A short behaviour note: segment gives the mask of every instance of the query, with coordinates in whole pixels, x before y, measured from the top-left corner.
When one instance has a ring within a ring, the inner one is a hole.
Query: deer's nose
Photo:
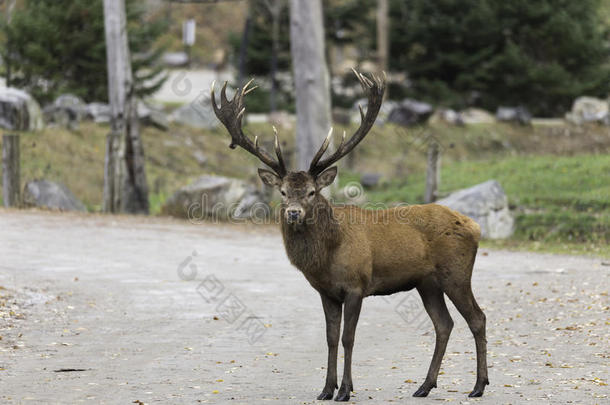
[[[286,210],[286,212],[287,218],[290,220],[298,220],[301,214],[301,210],[296,208],[290,208]]]

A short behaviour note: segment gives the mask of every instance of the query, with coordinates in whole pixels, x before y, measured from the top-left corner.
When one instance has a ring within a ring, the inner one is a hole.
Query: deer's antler
[[[287,171],[284,163],[277,134],[277,129],[273,128],[275,135],[275,152],[278,160],[276,160],[264,150],[260,149],[258,145],[258,137],[254,137],[254,142],[244,135],[242,128],[242,121],[245,110],[243,102],[245,95],[257,88],[256,87],[248,88],[253,80],[251,80],[240,89],[237,89],[233,98],[229,101],[226,96],[226,92],[227,82],[225,82],[221,90],[220,99],[220,107],[217,106],[214,91],[215,83],[212,84],[211,93],[211,99],[214,112],[217,117],[222,123],[228,131],[231,136],[232,141],[229,147],[233,149],[238,145],[255,156],[272,169],[281,177],[285,175]]]
[[[363,75],[352,69],[359,81],[368,98],[368,104],[366,114],[363,111],[362,107],[359,106],[361,117],[361,125],[346,143],[345,140],[345,131],[340,144],[334,153],[325,159],[321,159],[329,146],[332,135],[332,127],[325,140],[310,164],[309,173],[315,176],[319,174],[351,151],[368,133],[372,127],[376,119],[383,100],[386,82],[386,76],[384,71],[382,77],[377,77],[372,74],[370,79]]]

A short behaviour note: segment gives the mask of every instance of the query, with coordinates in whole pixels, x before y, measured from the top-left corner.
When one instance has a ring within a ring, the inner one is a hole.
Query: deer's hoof
[[[467,396],[470,397],[482,397],[484,392],[484,389],[482,388],[476,388]]]
[[[426,382],[424,382],[420,387],[413,395],[413,397],[427,397],[432,388],[436,388],[436,382],[432,383]]]
[[[430,389],[422,386],[413,394],[413,397],[427,397],[429,393]]]
[[[350,397],[350,392],[348,391],[343,391],[345,392],[339,391],[335,399],[335,401],[341,402],[345,402],[349,401]]]
[[[317,398],[317,400],[329,400],[333,399],[333,392],[331,392],[323,391]]]
[[[470,394],[467,396],[472,397],[479,397],[483,396],[485,386],[489,384],[489,382],[487,378],[479,380],[478,379],[476,384],[474,388]]]

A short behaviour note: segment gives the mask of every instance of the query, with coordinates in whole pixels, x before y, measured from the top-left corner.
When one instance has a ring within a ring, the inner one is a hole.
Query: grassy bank
[[[531,155],[506,157],[474,161],[455,162],[442,167],[440,192],[445,194],[458,189],[468,187],[490,179],[498,180],[509,196],[509,203],[516,218],[516,230],[511,242],[502,244],[506,247],[540,249],[545,245],[552,246],[554,251],[570,252],[575,251],[609,255],[608,243],[610,238],[610,155],[542,156]],[[422,203],[425,186],[425,176],[423,172],[408,177],[403,180],[390,180],[378,188],[367,192],[368,200],[375,202],[393,203],[397,202]],[[349,172],[341,177],[342,184],[358,180],[360,176]]]

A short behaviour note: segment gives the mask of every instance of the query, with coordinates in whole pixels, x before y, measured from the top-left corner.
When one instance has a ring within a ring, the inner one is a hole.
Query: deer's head
[[[282,196],[283,214],[286,221],[290,223],[300,223],[311,214],[316,202],[322,197],[320,191],[325,187],[332,183],[337,173],[337,167],[332,165],[350,152],[368,133],[372,127],[378,114],[382,102],[385,89],[385,73],[382,78],[373,76],[370,79],[353,70],[368,98],[368,103],[366,115],[360,106],[361,125],[346,143],[345,131],[339,145],[330,156],[323,158],[332,138],[332,127],[321,147],[313,158],[308,171],[287,171],[284,163],[276,130],[274,126],[275,138],[275,152],[277,159],[258,147],[258,136],[253,141],[246,137],[242,130],[242,121],[245,110],[243,98],[257,87],[248,88],[253,81],[248,82],[241,90],[237,90],[232,100],[228,100],[226,96],[226,81],[222,88],[220,96],[220,107],[216,103],[213,83],[211,93],[212,106],[217,117],[227,129],[232,139],[230,146],[232,149],[239,146],[256,156],[272,170],[259,169],[259,175],[264,183],[277,189]]]

